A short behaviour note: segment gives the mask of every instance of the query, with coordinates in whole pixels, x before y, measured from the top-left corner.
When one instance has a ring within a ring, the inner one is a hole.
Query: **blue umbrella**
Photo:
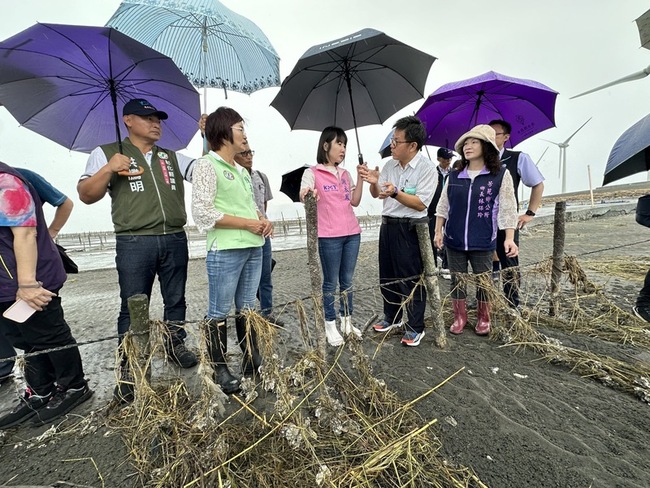
[[[0,43],[0,103],[24,126],[72,150],[89,152],[98,145],[121,140],[120,130],[126,132],[119,115],[125,102],[133,98],[145,98],[158,109],[168,113],[169,119],[164,121],[160,146],[172,150],[186,147],[198,129],[197,121],[200,115],[199,94],[168,57],[111,28],[48,24],[37,24]]]
[[[260,89],[279,85],[279,57],[266,36],[252,21],[230,10],[216,0],[186,0],[182,2],[166,0],[125,0],[119,7],[107,24],[172,58],[194,86],[201,87],[221,88],[249,94]]]
[[[604,185],[634,174],[650,170],[650,115],[648,115],[626,130],[619,138],[614,145],[611,151],[605,168],[603,184]]]

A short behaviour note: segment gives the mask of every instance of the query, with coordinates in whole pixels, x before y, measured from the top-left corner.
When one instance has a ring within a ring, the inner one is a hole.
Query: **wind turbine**
[[[619,84],[631,81],[642,79],[650,75],[650,66],[649,66],[642,70],[606,84],[574,96],[569,98],[572,99]],[[635,20],[639,31],[641,46],[647,49],[650,49],[650,10],[649,10]]]
[[[558,178],[561,173],[562,183],[562,194],[566,193],[566,150],[569,146],[569,142],[591,119],[591,117],[583,124],[570,136],[563,142],[556,142],[544,139],[545,141],[553,144],[558,146],[560,150],[559,155]]]
[[[537,167],[545,155],[549,148],[547,146],[535,164]],[[525,185],[522,184],[521,187],[521,197],[519,201],[522,202],[524,201],[524,193]]]
[[[650,66],[649,66],[642,70],[624,77],[595,88],[574,96],[570,97],[570,99],[574,99],[612,86],[630,81],[642,79],[650,75]]]

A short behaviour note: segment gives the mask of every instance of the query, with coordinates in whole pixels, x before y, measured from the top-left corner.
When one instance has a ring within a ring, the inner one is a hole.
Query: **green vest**
[[[124,234],[133,235],[162,235],[183,232],[186,218],[183,177],[174,152],[156,146],[152,148],[151,166],[140,151],[127,137],[123,142],[123,154],[131,158],[145,171],[140,176],[123,176],[113,173],[109,186],[109,192],[112,202],[112,218],[116,235]],[[118,142],[101,146],[108,160],[119,151]]]
[[[259,220],[254,201],[251,180],[248,171],[241,171],[210,153],[204,156],[214,167],[217,180],[217,191],[213,203],[216,209],[225,214],[243,218]],[[243,229],[221,228],[217,227],[209,230],[207,234],[206,246],[208,251],[212,248],[216,240],[216,250],[240,249],[263,246],[265,238]]]

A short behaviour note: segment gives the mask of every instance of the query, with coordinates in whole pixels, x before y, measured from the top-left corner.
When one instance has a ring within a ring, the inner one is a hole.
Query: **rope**
[[[0,359],[0,363],[4,362],[15,361],[21,358],[28,358],[40,355],[93,344],[119,339],[121,335],[113,335],[67,345],[33,352],[20,354],[10,357]],[[591,251],[586,251],[574,256],[581,257],[593,254],[636,246],[642,244],[650,243],[650,239],[649,239],[613,246]],[[273,307],[273,309],[283,309],[288,306],[314,298],[312,295],[306,295]],[[422,275],[415,275],[380,284],[379,288],[403,282],[420,280]],[[520,268],[530,268],[539,265],[546,260],[541,260],[524,266],[506,268],[513,270]],[[359,292],[368,291],[377,288],[377,285],[370,285],[366,287],[353,289],[352,292]],[[198,320],[185,320],[180,324],[199,324],[206,319]],[[179,325],[179,321],[167,321],[157,320],[166,325]],[[127,333],[138,336],[150,333],[148,332],[135,333],[130,331]],[[338,297],[342,293],[332,293],[324,295]],[[226,317],[233,319],[237,317],[234,314]],[[316,298],[324,296],[320,293]],[[465,276],[471,276],[469,273]]]

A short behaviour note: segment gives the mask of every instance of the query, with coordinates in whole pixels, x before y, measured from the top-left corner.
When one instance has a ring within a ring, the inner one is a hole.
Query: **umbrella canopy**
[[[385,158],[391,156],[391,149],[390,144],[391,140],[393,137],[394,133],[394,129],[391,129],[391,130],[388,134],[380,147],[379,151],[380,157]]]
[[[535,81],[511,77],[491,71],[476,77],[443,85],[430,95],[416,114],[426,126],[428,137],[425,144],[452,148],[459,137],[477,124],[485,124],[494,119],[502,119],[513,125],[508,145],[513,147],[535,134],[555,126],[554,116],[555,104],[558,93],[546,86]]]
[[[345,37],[313,47],[306,51],[283,83],[280,90],[271,105],[279,111],[293,129],[323,130],[326,126],[334,125],[346,130],[373,124],[381,124],[400,109],[423,96],[425,82],[432,64],[436,58],[392,38],[381,32],[371,29],[365,29]]]
[[[306,163],[305,165],[282,175],[280,191],[286,194],[294,202],[300,202],[300,198],[299,196],[302,177],[305,170],[312,166]]]
[[[200,116],[199,94],[169,58],[111,28],[47,24],[37,24],[0,43],[0,102],[24,126],[72,150],[89,152],[98,145],[122,139],[119,132],[127,133],[121,119],[121,107],[131,98],[144,98],[169,115],[169,119],[164,121],[160,146],[173,150],[186,147],[198,129],[197,122]]]
[[[216,0],[185,0],[181,2],[169,0],[125,0],[119,7],[107,24],[172,58],[194,86],[202,87],[216,87],[249,94],[260,89],[279,85],[279,57],[265,34],[250,20],[230,10]]]
[[[604,174],[603,186],[607,184],[634,174],[650,170],[650,115],[648,115],[626,130],[619,138],[614,145],[609,155]]]
[[[649,10],[635,20],[638,28],[641,45],[640,46],[650,50],[650,10]]]

